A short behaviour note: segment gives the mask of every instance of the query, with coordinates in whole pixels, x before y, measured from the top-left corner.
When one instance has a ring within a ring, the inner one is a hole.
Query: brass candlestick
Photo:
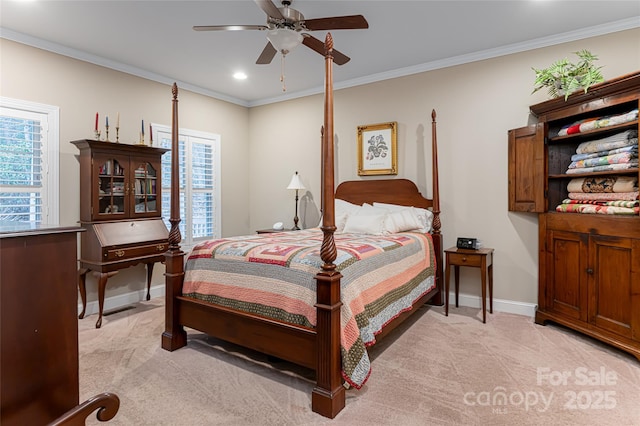
[[[109,138],[109,125],[105,125],[105,133],[106,133],[105,137],[105,141],[109,142],[110,141]]]
[[[116,143],[119,143],[119,127],[116,127]]]
[[[95,138],[95,140],[100,140],[100,132],[99,130],[95,130],[94,132]]]
[[[145,133],[141,132],[140,133],[139,145],[145,145],[145,141],[144,134]]]

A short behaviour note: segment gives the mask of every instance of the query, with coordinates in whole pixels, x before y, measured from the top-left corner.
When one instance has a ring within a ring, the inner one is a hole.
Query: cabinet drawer
[[[141,245],[140,246],[122,247],[105,248],[103,252],[103,261],[113,261],[160,254],[164,253],[168,248],[168,242],[157,242],[157,243]]]
[[[468,253],[470,254],[464,253],[448,253],[449,258],[449,262],[451,265],[468,266],[480,267],[482,260],[482,256],[474,254]]]

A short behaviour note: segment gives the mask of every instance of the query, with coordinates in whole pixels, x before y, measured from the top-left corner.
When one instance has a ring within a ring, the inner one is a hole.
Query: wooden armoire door
[[[546,185],[544,134],[544,123],[517,129],[509,130],[508,135],[508,154],[509,198],[508,203],[509,211],[526,212],[546,212],[546,201],[545,197]]]
[[[589,239],[589,266],[588,270],[589,290],[589,322],[599,328],[632,339],[640,339],[640,240],[629,238],[593,235]]]
[[[549,230],[546,235],[547,263],[546,261],[547,272],[545,292],[545,306],[540,308],[546,311],[556,313],[577,321],[587,321],[588,315],[587,307],[589,302],[587,288],[588,234],[553,230]]]

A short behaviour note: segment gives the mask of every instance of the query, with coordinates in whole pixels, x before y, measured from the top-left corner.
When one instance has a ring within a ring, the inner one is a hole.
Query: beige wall
[[[104,116],[109,115],[113,127],[117,112],[120,112],[120,140],[124,143],[136,143],[141,121],[171,126],[171,86],[154,82],[3,39],[0,39],[1,64],[0,73],[0,96],[60,106],[60,222],[64,225],[74,225],[79,219],[79,164],[76,156],[79,150],[68,141],[92,137],[96,111],[100,113],[100,126],[104,125]],[[222,190],[222,217],[224,234],[241,234],[247,232],[249,223],[248,112],[246,108],[182,90],[179,94],[180,127],[221,134],[221,151],[223,158],[221,176],[225,184]],[[146,276],[142,264],[122,271],[108,281],[107,298],[145,288]],[[153,285],[164,283],[163,267],[157,264],[154,270]],[[97,291],[93,277],[88,277],[88,300],[95,300]],[[110,133],[111,139],[115,140],[115,132],[112,126]]]
[[[399,176],[415,180],[423,194],[431,195],[430,163],[430,115],[432,108],[437,110],[442,221],[445,246],[454,246],[457,236],[479,237],[486,246],[495,248],[494,298],[533,304],[537,303],[537,216],[533,214],[510,213],[507,209],[507,130],[529,124],[528,106],[546,100],[544,90],[531,95],[534,77],[531,67],[542,68],[563,57],[572,58],[574,50],[587,49],[599,56],[605,78],[612,78],[640,69],[640,30],[637,29],[536,50],[342,90],[335,91],[335,132],[337,144],[336,182],[357,179],[356,126],[391,121],[398,121]],[[269,226],[279,219],[291,227],[294,210],[293,194],[285,189],[293,172],[297,170],[318,205],[320,186],[319,131],[323,118],[323,97],[317,96],[253,108],[250,112],[251,228],[255,229]],[[477,270],[461,268],[461,293],[480,295],[480,278]]]
[[[532,67],[543,67],[580,49],[588,49],[599,56],[605,79],[640,70],[640,29],[618,33],[337,91],[335,95],[336,182],[357,179],[356,126],[391,121],[398,121],[399,176],[415,180],[423,194],[431,195],[430,115],[432,108],[437,110],[443,232],[446,246],[454,245],[456,236],[476,236],[495,250],[495,298],[534,305],[537,300],[537,217],[532,214],[508,213],[507,208],[507,130],[529,124],[528,105],[547,100],[544,93],[530,94],[533,80]],[[182,90],[180,94],[180,127],[222,134],[222,235],[246,234],[280,221],[290,228],[293,224],[294,194],[286,189],[292,174],[298,170],[308,191],[303,191],[299,215],[308,227],[317,225],[320,187],[320,127],[323,121],[323,96],[317,95],[249,109]],[[2,55],[0,95],[61,106],[61,221],[67,225],[78,220],[78,167],[75,147],[67,141],[90,136],[95,112],[113,115],[120,110],[123,140],[135,140],[140,120],[170,125],[170,90],[168,86],[0,39]],[[145,274],[139,266],[110,279],[108,297],[116,291],[131,291],[143,288]],[[461,293],[480,295],[478,271],[462,269]],[[154,273],[154,284],[163,282],[161,273]],[[323,64],[318,61],[318,73],[323,72]]]

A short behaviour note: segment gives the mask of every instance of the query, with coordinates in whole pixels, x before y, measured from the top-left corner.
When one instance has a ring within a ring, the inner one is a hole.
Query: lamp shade
[[[287,54],[302,43],[304,36],[300,33],[287,28],[277,28],[268,31],[266,36],[275,49],[283,55]]]
[[[287,189],[294,190],[300,190],[305,189],[304,185],[302,183],[299,175],[297,171],[296,171],[291,180],[287,188]]]

